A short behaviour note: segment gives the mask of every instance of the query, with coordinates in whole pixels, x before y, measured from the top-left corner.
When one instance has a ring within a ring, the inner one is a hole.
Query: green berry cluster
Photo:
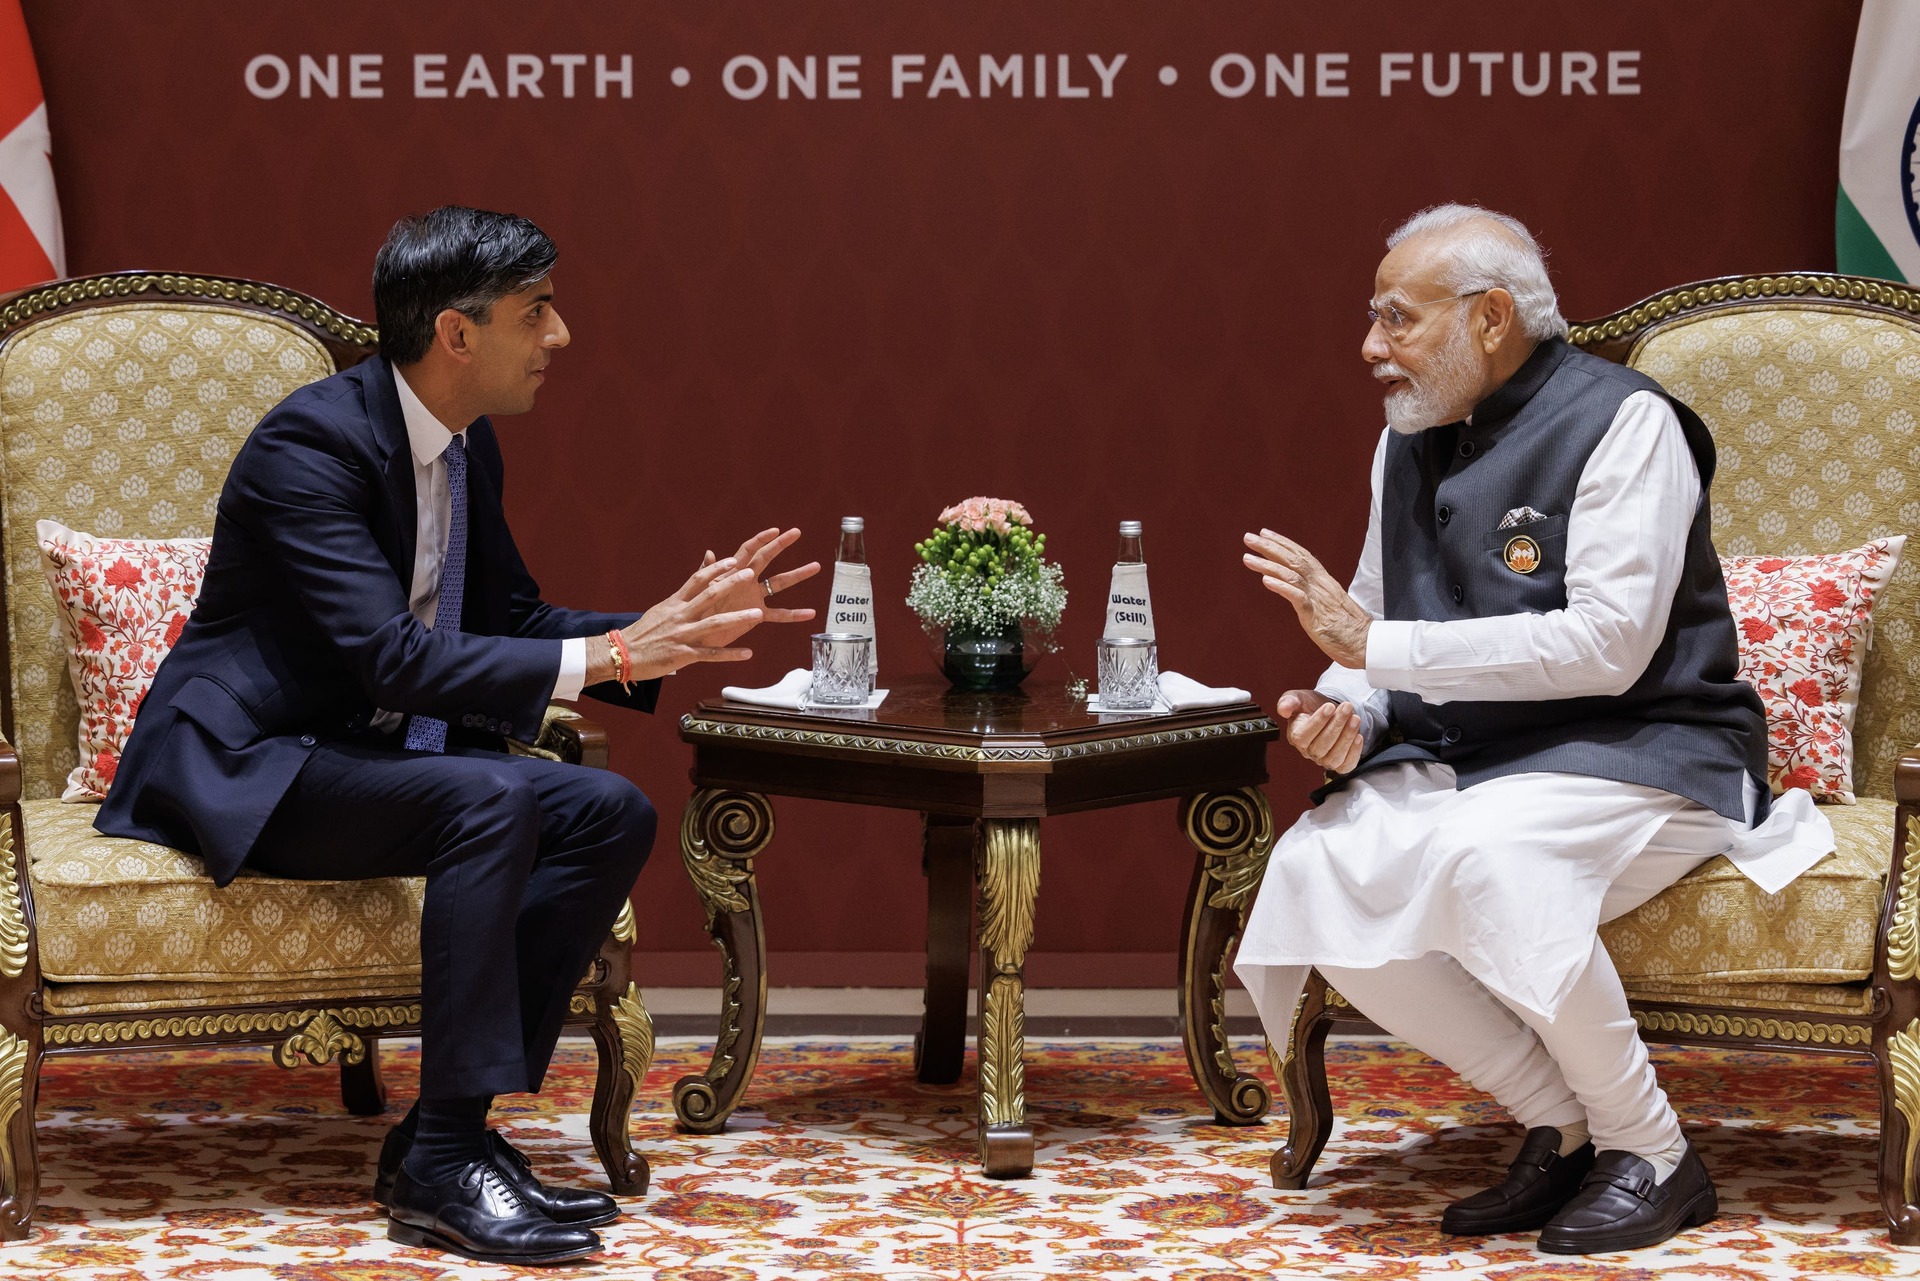
[[[921,559],[954,580],[977,579],[981,596],[987,596],[1006,577],[1036,572],[1042,561],[1047,536],[1016,524],[1004,535],[991,529],[973,530],[955,522],[935,531],[928,539],[914,546]]]

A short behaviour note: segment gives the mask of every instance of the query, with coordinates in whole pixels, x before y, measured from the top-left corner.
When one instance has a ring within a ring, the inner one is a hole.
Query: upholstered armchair
[[[58,799],[77,754],[78,705],[69,678],[61,623],[41,565],[34,524],[44,517],[108,538],[172,538],[211,533],[215,503],[234,453],[262,414],[292,390],[373,355],[376,331],[292,290],[234,279],[130,273],[70,279],[0,300],[0,538],[5,564],[0,700],[0,1202],[0,1239],[26,1236],[38,1193],[35,1129],[36,1081],[45,1055],[240,1043],[267,1045],[280,1065],[339,1063],[343,1106],[362,1116],[384,1111],[377,1041],[420,1030],[419,881],[299,882],[248,875],[217,889],[196,858],[161,846],[101,836],[91,826],[96,806]],[[600,1053],[590,1132],[616,1193],[644,1192],[649,1168],[629,1144],[629,1106],[652,1058],[652,1028],[629,973],[634,919],[625,910],[571,1002],[569,1023],[589,1027]],[[555,708],[534,750],[604,769],[606,737],[588,721]]]
[[[1715,859],[1602,931],[1646,1039],[1662,1042],[1864,1056],[1874,1059],[1882,1083],[1879,1191],[1895,1244],[1920,1245],[1920,852],[1907,864],[1920,798],[1920,656],[1915,647],[1920,572],[1914,542],[1875,607],[1875,643],[1866,660],[1853,736],[1855,805],[1826,805],[1838,849],[1778,894],[1765,895],[1723,858]],[[1920,291],[1887,282],[1815,273],[1721,279],[1685,286],[1571,331],[1574,344],[1650,374],[1702,416],[1717,441],[1718,471],[1712,486],[1714,540],[1721,555],[1801,555],[1842,551],[1883,535],[1920,534]],[[1277,1062],[1291,1125],[1271,1163],[1276,1187],[1303,1188],[1333,1123],[1322,1050],[1330,1026],[1365,1019],[1314,973]]]

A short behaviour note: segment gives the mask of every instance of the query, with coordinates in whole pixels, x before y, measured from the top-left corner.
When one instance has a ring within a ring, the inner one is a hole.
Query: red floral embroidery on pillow
[[[1819,771],[1812,766],[1800,766],[1784,773],[1778,777],[1778,784],[1781,791],[1796,788],[1812,791],[1820,781]]]
[[[126,590],[139,586],[142,581],[142,574],[137,566],[126,560],[116,560],[104,572],[104,582],[107,587],[117,590]]]
[[[120,754],[158,666],[181,635],[203,580],[210,543],[207,539],[153,540],[108,540],[60,530],[49,523],[42,526],[48,576],[74,642],[69,661],[80,709],[80,762],[68,779],[67,799],[104,799],[116,772]]]
[[[1813,678],[1804,678],[1786,687],[1788,692],[1808,706],[1821,706],[1825,701],[1820,685]]]
[[[1823,579],[1813,584],[1808,597],[1810,604],[1817,610],[1830,611],[1842,608],[1849,604],[1851,598],[1849,593],[1843,590],[1831,579]]]
[[[1769,780],[1776,793],[1797,786],[1821,797],[1850,801],[1853,797],[1851,732],[1875,597],[1897,565],[1903,539],[1881,539],[1847,552],[1809,557],[1723,557],[1728,594],[1740,637],[1740,675],[1759,692],[1767,719]]]

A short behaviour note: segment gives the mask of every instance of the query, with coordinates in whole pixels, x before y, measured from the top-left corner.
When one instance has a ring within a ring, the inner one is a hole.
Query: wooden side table
[[[1018,694],[960,694],[929,676],[897,682],[879,710],[789,712],[723,701],[703,703],[681,721],[681,736],[695,748],[694,788],[681,828],[682,857],[726,962],[720,1026],[710,1065],[676,1083],[673,1106],[681,1126],[696,1133],[718,1133],[743,1096],[758,1061],[767,988],[763,927],[753,862],[773,837],[772,794],[911,809],[925,815],[923,863],[929,898],[925,1013],[915,1052],[919,1080],[946,1084],[959,1078],[963,1062],[974,895],[978,902],[982,992],[978,1053],[980,1157],[986,1174],[1014,1178],[1032,1172],[1034,1143],[1025,1112],[1023,963],[1031,942],[1040,873],[1040,819],[1052,815],[1182,797],[1181,824],[1197,856],[1186,908],[1179,999],[1186,1053],[1196,1081],[1222,1124],[1258,1124],[1269,1106],[1267,1088],[1236,1070],[1224,1029],[1226,957],[1243,926],[1275,837],[1264,794],[1266,748],[1280,729],[1251,702],[1154,717],[1095,716],[1069,698],[1062,682],[1030,682]]]

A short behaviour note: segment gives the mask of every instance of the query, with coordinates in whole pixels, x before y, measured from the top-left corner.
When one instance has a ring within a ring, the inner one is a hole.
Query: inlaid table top
[[[940,676],[916,676],[889,682],[890,693],[878,709],[787,710],[721,700],[704,701],[681,722],[682,737],[698,748],[695,785],[899,806],[934,813],[972,813],[978,816],[1062,813],[1264,782],[1264,745],[1279,736],[1277,725],[1250,701],[1168,714],[1093,714],[1069,695],[1063,681],[1031,681],[1014,693],[954,692]],[[941,780],[936,774],[976,776]]]

